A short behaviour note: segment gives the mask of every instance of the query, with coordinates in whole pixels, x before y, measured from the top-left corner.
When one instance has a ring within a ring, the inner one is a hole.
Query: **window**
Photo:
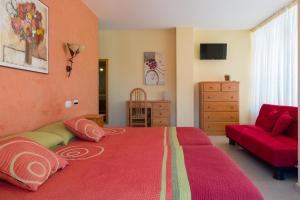
[[[273,104],[297,106],[297,85],[298,63],[298,49],[297,6],[294,6],[261,28],[255,31],[252,35],[252,82],[251,117],[253,121],[257,116],[261,105],[265,103]]]

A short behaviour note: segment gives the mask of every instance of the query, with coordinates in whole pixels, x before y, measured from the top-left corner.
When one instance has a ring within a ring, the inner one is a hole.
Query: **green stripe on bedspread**
[[[177,200],[191,200],[191,194],[190,187],[188,179],[185,165],[184,156],[182,148],[179,144],[177,137],[176,128],[172,127],[169,132],[170,146],[171,144],[172,160],[172,199]]]
[[[165,200],[166,198],[166,176],[167,164],[168,154],[167,137],[167,128],[165,128],[164,131],[164,150],[162,166],[162,172],[161,183],[161,187],[160,200]]]

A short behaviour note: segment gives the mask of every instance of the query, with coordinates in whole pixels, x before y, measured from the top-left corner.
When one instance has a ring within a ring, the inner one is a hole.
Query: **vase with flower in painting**
[[[11,8],[9,13],[11,17],[11,26],[15,34],[19,37],[20,41],[24,41],[25,45],[24,54],[25,52],[25,63],[30,65],[32,64],[33,52],[34,49],[38,48],[39,44],[43,42],[44,38],[45,29],[43,28],[42,17],[41,12],[37,10],[35,3],[29,2],[20,2],[15,5],[15,1],[11,0],[7,4]]]

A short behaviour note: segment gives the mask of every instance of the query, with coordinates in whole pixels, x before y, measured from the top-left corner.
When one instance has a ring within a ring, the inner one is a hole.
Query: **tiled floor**
[[[296,191],[295,186],[297,179],[297,171],[286,173],[286,180],[282,181],[278,181],[272,178],[272,172],[273,174],[272,168],[250,154],[238,146],[234,146],[228,145],[228,139],[224,136],[212,136],[210,137],[214,144],[224,150],[241,168],[261,191],[265,199],[266,200],[300,200],[300,192]]]

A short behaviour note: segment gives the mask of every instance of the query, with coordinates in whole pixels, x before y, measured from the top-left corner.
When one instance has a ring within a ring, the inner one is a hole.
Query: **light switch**
[[[73,99],[73,104],[75,107],[78,106],[79,102],[79,100],[75,99],[74,101]]]
[[[73,103],[69,100],[68,99],[65,103],[65,108],[71,108],[72,104]]]

